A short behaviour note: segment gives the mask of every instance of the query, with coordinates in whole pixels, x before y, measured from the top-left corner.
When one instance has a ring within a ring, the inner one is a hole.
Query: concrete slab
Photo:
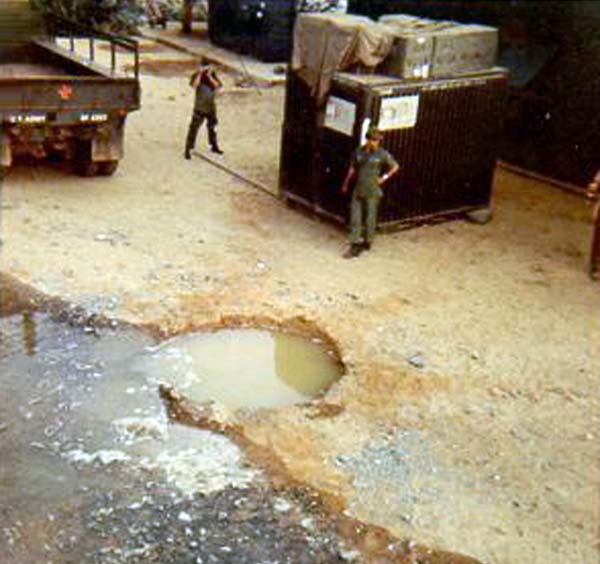
[[[285,74],[276,70],[286,66],[286,62],[276,63],[263,63],[252,57],[236,53],[213,45],[208,38],[208,32],[206,24],[196,23],[194,29],[191,34],[184,34],[178,24],[169,26],[166,30],[146,28],[142,29],[142,38],[156,41],[175,49],[193,56],[208,59],[228,69],[246,75],[250,75],[256,82],[271,85],[285,84]]]

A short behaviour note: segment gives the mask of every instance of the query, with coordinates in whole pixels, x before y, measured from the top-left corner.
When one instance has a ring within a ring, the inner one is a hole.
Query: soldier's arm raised
[[[215,69],[211,69],[211,70],[207,72],[207,78],[209,81],[213,90],[215,90],[219,88],[222,88],[223,84],[221,80],[219,79],[214,70]]]
[[[193,76],[190,84],[192,88],[196,89],[199,85],[202,77],[202,72],[204,71],[197,71]]]

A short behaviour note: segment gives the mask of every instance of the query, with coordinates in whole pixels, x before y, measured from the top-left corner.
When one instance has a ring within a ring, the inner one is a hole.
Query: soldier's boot
[[[219,155],[223,155],[224,153],[219,146],[216,129],[216,122],[211,120],[210,120],[208,124],[208,133],[209,143],[211,147],[211,151]]]
[[[344,253],[343,257],[347,259],[350,259],[358,257],[361,253],[363,249],[363,245],[354,243],[352,244],[351,244],[348,250]]]
[[[185,151],[184,155],[187,160],[191,159],[191,153],[195,146],[198,132],[202,124],[204,117],[199,112],[193,112],[192,117],[188,130],[185,143]]]

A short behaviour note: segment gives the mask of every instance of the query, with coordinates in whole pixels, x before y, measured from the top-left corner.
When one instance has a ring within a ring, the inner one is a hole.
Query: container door
[[[308,85],[292,72],[289,72],[287,78],[284,122],[282,137],[280,169],[280,193],[285,198],[292,199],[310,207],[314,207],[318,181],[318,171],[315,165],[319,139],[318,130],[319,111],[311,94]]]
[[[438,80],[409,85],[377,89],[373,107],[373,119],[384,132],[384,147],[394,155],[401,167],[399,174],[386,186],[386,194],[380,209],[380,223],[389,224],[410,220],[425,219],[489,205],[492,181],[500,134],[500,127],[506,89],[506,77],[500,73],[484,77],[455,80]]]
[[[353,152],[360,145],[361,127],[365,114],[365,96],[361,88],[357,86],[354,88],[338,85],[334,82],[325,108],[320,135],[321,140],[319,153],[317,157],[317,168],[321,175],[319,185],[317,204],[319,210],[343,223],[347,222],[349,207],[349,195],[343,195],[340,191],[352,159]]]

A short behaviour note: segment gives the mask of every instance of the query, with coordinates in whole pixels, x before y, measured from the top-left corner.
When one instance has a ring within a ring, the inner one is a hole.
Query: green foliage
[[[60,26],[60,21],[64,20],[90,27],[108,27],[116,29],[134,29],[141,13],[134,0],[33,0],[34,7],[44,13],[50,23],[56,23]]]

